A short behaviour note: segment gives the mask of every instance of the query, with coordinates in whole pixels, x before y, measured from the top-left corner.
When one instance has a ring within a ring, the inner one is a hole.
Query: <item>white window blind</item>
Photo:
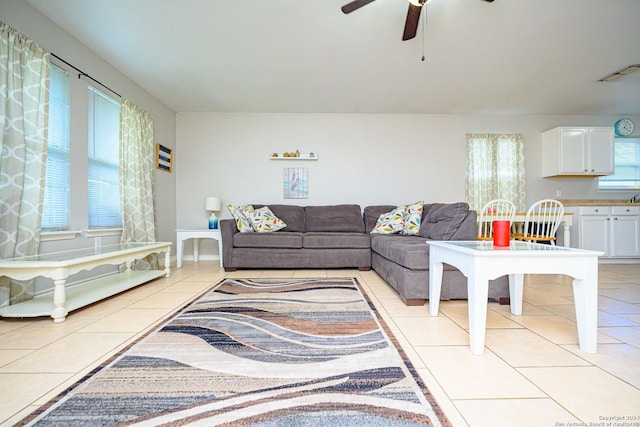
[[[120,120],[120,103],[94,88],[89,86],[89,102],[88,175],[89,228],[116,228],[122,226],[119,193],[119,142]]]
[[[617,138],[614,144],[614,154],[615,172],[613,175],[605,176],[599,178],[599,189],[632,190],[640,189],[640,139],[634,138]]]
[[[67,230],[70,226],[70,96],[69,76],[65,71],[52,64],[50,71],[50,85],[48,143],[42,225],[43,231]]]

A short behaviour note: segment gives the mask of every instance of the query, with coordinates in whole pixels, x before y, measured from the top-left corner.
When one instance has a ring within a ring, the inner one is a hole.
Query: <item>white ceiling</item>
[[[176,112],[323,112],[360,113],[636,115],[640,114],[640,71],[614,82],[598,82],[598,78],[632,64],[640,64],[640,0],[495,0],[492,4],[481,0],[432,0],[427,7],[427,26],[421,26],[415,39],[402,42],[401,37],[407,10],[407,0],[378,0],[346,16],[339,8],[348,0],[25,0]]]

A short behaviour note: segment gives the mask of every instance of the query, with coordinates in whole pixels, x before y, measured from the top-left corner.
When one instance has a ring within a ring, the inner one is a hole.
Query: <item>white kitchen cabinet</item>
[[[579,248],[603,251],[605,257],[640,257],[640,206],[587,206],[578,208],[579,240]]]
[[[614,174],[614,153],[613,149],[614,139],[614,131],[612,127],[558,127],[542,133],[542,177],[590,177]]]
[[[614,257],[640,256],[640,207],[631,207],[627,208],[615,206],[611,208],[611,256]]]
[[[609,238],[609,207],[584,207],[579,209],[579,248],[586,249],[596,250],[604,252],[607,257],[610,251]]]

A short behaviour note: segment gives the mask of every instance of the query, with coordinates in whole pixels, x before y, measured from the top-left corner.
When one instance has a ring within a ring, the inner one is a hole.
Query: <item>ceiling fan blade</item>
[[[374,1],[375,0],[355,0],[341,7],[342,12],[346,14],[350,13]]]
[[[403,41],[411,39],[415,37],[417,32],[421,10],[423,8],[420,6],[416,6],[410,3],[406,19],[404,31],[402,39]]]

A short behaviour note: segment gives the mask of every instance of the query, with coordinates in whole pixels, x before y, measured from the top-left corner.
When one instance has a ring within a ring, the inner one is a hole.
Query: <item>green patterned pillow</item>
[[[404,226],[405,208],[402,206],[395,209],[390,212],[386,213],[380,215],[374,228],[372,229],[371,234],[394,234],[398,233],[403,230]]]
[[[237,229],[242,233],[251,232],[255,232],[250,222],[243,213],[243,210],[248,209],[253,209],[253,205],[247,205],[235,207],[231,204],[228,204],[227,206],[232,215],[236,222]]]
[[[265,206],[258,209],[244,209],[242,213],[248,220],[252,226],[254,231],[261,233],[274,232],[282,229],[286,227],[286,223],[280,219],[271,211],[269,207]]]
[[[405,209],[404,224],[403,228],[400,232],[400,234],[407,235],[419,235],[420,228],[423,209],[423,202],[419,201],[409,205],[404,206]]]

